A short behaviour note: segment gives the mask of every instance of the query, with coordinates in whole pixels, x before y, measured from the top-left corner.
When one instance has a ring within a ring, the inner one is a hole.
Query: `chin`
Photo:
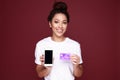
[[[64,36],[64,32],[60,33],[56,32],[53,34],[57,37],[59,37],[59,38]]]
[[[64,36],[62,35],[57,35],[58,38],[59,36],[59,38]]]
[[[57,37],[63,37],[63,34],[56,34]]]

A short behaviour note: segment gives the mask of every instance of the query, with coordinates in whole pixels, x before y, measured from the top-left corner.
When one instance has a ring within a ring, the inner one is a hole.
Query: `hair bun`
[[[62,10],[67,11],[67,4],[63,2],[55,2],[53,6],[53,9],[58,10]]]

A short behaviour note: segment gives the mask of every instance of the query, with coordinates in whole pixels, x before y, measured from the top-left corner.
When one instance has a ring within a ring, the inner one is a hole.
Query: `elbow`
[[[80,77],[83,75],[83,70],[81,70],[81,72],[75,76],[79,78]]]
[[[38,73],[38,77],[40,78],[44,78],[44,76],[42,74]]]
[[[41,66],[37,66],[36,69],[37,75],[39,78],[43,78],[44,77],[42,72],[41,71]]]
[[[77,79],[78,78],[82,76],[82,73],[74,75]]]
[[[82,76],[83,74],[83,68],[81,64],[79,68],[79,69],[74,72],[74,76],[78,78]]]
[[[37,71],[37,75],[39,78],[43,78],[44,76],[42,72],[41,71]]]

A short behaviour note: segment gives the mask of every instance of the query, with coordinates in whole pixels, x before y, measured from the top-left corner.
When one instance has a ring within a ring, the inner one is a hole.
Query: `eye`
[[[60,23],[58,21],[54,21],[54,23]]]
[[[63,24],[67,24],[66,20],[65,22],[64,20]]]

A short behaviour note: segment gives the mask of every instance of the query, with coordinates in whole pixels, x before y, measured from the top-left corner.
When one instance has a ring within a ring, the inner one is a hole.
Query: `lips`
[[[63,29],[56,29],[57,33],[63,33]]]
[[[58,33],[62,33],[64,31],[62,30],[57,30]]]

